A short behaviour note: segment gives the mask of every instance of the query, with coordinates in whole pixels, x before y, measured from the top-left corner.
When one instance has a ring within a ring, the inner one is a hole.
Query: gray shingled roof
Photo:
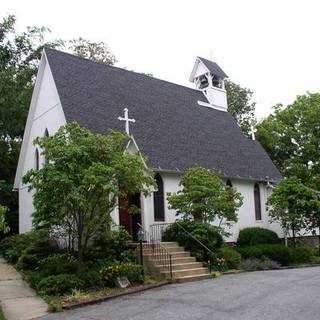
[[[57,88],[67,122],[76,121],[95,132],[103,133],[112,128],[124,131],[124,123],[116,119],[123,114],[123,108],[128,107],[130,116],[137,121],[131,127],[131,131],[140,149],[148,158],[148,166],[155,170],[170,171],[183,171],[192,166],[198,165],[215,170],[224,176],[260,180],[277,180],[281,178],[279,173],[264,150],[257,141],[253,141],[245,137],[229,113],[197,105],[199,100],[206,101],[204,95],[200,91],[123,69],[94,62],[50,49],[45,49],[46,54]]]
[[[220,78],[224,79],[228,77],[225,73],[220,67],[217,63],[214,62],[201,57],[198,57],[204,64],[207,67],[211,73]]]

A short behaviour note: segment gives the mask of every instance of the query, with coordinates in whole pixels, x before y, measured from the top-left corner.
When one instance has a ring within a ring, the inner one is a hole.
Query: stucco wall
[[[40,75],[42,79],[38,93],[35,102],[35,108],[32,117],[30,136],[28,137],[26,152],[23,165],[22,176],[29,170],[35,167],[35,152],[36,146],[34,146],[33,142],[36,137],[44,136],[45,130],[47,129],[50,135],[54,134],[60,126],[66,123],[65,118],[53,79],[50,69],[45,60],[43,60],[44,65],[43,74]],[[32,222],[31,219],[31,215],[34,210],[32,193],[27,191],[27,186],[20,184],[19,189],[19,232],[23,233],[30,230]],[[44,158],[40,154],[40,163],[44,163]]]

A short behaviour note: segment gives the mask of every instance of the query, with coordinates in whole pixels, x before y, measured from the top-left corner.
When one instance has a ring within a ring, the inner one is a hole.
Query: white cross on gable
[[[130,122],[135,123],[135,119],[130,119],[128,113],[128,109],[126,108],[124,108],[124,117],[118,117],[118,120],[123,121],[125,121],[125,130],[128,135],[130,134],[130,127],[129,129]]]

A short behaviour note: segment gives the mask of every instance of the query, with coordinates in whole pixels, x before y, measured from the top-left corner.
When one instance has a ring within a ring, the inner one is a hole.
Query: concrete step
[[[212,275],[209,273],[207,274],[201,274],[194,276],[186,276],[175,279],[174,280],[175,282],[182,283],[188,282],[197,281],[208,279],[212,279]]]
[[[192,269],[199,268],[203,267],[203,264],[200,262],[186,262],[188,263],[172,264],[172,269],[173,271],[177,270],[181,270]],[[166,271],[166,268],[165,268],[160,265],[155,265],[159,270],[164,271]]]
[[[178,258],[186,257],[190,257],[190,253],[185,251],[179,251],[177,252],[170,252],[172,259],[172,260]],[[154,254],[147,252],[148,253],[144,253],[144,257],[145,257],[151,260],[156,260],[158,259],[154,259]],[[162,254],[159,254],[157,255],[161,257]]]
[[[195,262],[196,260],[196,258],[191,256],[189,257],[182,257],[172,258],[172,264],[180,264],[184,263]]]
[[[162,249],[160,249],[164,252],[183,252],[185,251],[183,247],[176,246],[172,246],[170,247],[165,247]],[[149,254],[147,253],[151,253],[154,251],[152,250],[156,250],[156,252],[160,248],[155,248],[153,249],[152,247],[145,247],[143,250],[144,253]]]
[[[210,274],[208,269],[203,267],[199,267],[197,268],[189,269],[177,270],[173,270],[172,274],[174,279],[176,279],[187,276],[195,276],[207,274]],[[168,278],[172,277],[170,271],[163,271],[162,274],[163,274]]]

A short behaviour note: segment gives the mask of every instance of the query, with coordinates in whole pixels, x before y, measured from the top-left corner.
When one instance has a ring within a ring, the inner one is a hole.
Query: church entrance
[[[137,241],[138,239],[139,224],[141,224],[141,212],[140,197],[140,193],[136,193],[119,199],[119,219],[120,225],[124,227],[127,232],[130,233],[133,238],[134,241]],[[139,209],[139,213],[130,213],[130,208],[134,206]]]

